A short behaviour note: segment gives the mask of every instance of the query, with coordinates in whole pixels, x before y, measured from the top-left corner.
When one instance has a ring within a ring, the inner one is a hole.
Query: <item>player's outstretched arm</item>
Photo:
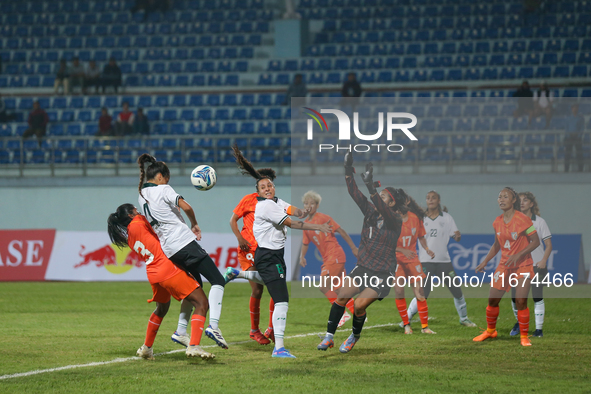
[[[239,218],[234,212],[230,220],[230,226],[239,243],[239,248],[242,250],[247,251],[249,250],[251,245],[250,244],[242,235],[238,227],[238,220],[240,220],[240,216]]]
[[[322,224],[316,224],[308,223],[297,221],[293,221],[288,216],[283,223],[287,226],[293,229],[321,231],[326,234],[332,233],[332,227],[329,223],[330,221],[326,223]]]
[[[308,244],[304,244],[302,243],[300,255],[300,262],[299,262],[302,267],[306,267],[307,263],[305,256],[308,250],[309,246]]]
[[[354,242],[352,240],[348,233],[341,227],[335,231],[340,234],[347,243],[351,249],[351,250],[355,257],[358,257],[358,249]]]
[[[197,236],[197,240],[201,240],[201,230],[199,227],[193,210],[189,203],[186,202],[183,198],[179,198],[178,206],[184,211],[190,222],[191,226],[191,231]]]

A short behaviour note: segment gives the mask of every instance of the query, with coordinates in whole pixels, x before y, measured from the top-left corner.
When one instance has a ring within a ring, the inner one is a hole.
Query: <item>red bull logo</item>
[[[82,259],[82,261],[75,265],[74,268],[85,266],[93,265],[99,268],[103,267],[112,274],[122,274],[130,270],[134,267],[139,268],[143,267],[143,262],[137,253],[126,247],[126,248],[121,249],[112,244],[110,244],[84,254],[86,248],[82,245],[79,254]]]

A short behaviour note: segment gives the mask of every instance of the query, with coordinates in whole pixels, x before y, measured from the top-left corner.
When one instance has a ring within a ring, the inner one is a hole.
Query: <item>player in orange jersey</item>
[[[194,311],[191,321],[191,330],[190,343],[186,350],[187,357],[200,357],[204,359],[214,359],[214,355],[205,351],[199,346],[208,309],[208,299],[196,279],[174,265],[166,256],[161,247],[159,239],[149,223],[143,215],[139,214],[136,208],[131,204],[123,204],[117,208],[116,212],[111,214],[108,219],[108,231],[111,241],[117,246],[121,248],[128,246],[144,259],[146,266],[147,276],[153,291],[153,297],[148,302],[155,301],[157,306],[149,320],[145,342],[137,351],[137,355],[145,359],[154,360],[152,347],[160,325],[169,308],[171,296],[179,301],[186,299],[193,305]]]
[[[396,271],[396,284],[395,289],[396,305],[402,319],[402,323],[404,326],[405,334],[412,334],[404,293],[405,289],[404,286],[398,286],[399,278],[403,277],[406,278],[406,283],[412,288],[417,300],[418,311],[422,327],[421,332],[427,334],[436,334],[428,326],[428,308],[423,288],[423,282],[426,278],[417,254],[417,240],[432,259],[436,255],[429,249],[425,238],[426,232],[423,224],[424,212],[413,199],[409,196],[401,188],[398,193],[406,197],[405,209],[399,210],[403,221],[400,235],[398,239],[396,251],[396,258],[398,265]]]
[[[333,218],[323,213],[317,212],[318,207],[322,199],[320,195],[316,192],[311,190],[305,193],[302,200],[307,217],[304,222],[308,223],[319,224],[330,223],[334,233],[326,234],[319,231],[304,230],[300,258],[300,265],[305,268],[307,264],[305,257],[311,242],[316,246],[323,260],[323,264],[321,267],[321,277],[340,277],[346,275],[345,268],[346,256],[344,251],[338,242],[334,234],[335,231],[340,234],[350,247],[355,257],[358,255],[358,249],[346,231],[335,222]],[[345,312],[339,323],[338,327],[342,327],[351,317],[354,312],[354,299],[351,298],[346,305],[351,313]],[[337,298],[337,294],[328,287],[320,287],[319,289],[327,298],[332,305]],[[328,281],[323,283],[331,283],[329,278]]]
[[[259,328],[260,312],[260,302],[263,292],[264,284],[254,266],[254,255],[258,245],[253,234],[254,213],[257,202],[258,192],[245,195],[234,210],[230,222],[231,228],[239,243],[238,259],[241,266],[241,272],[230,267],[224,275],[226,282],[236,277],[249,280],[252,290],[249,305],[251,321],[250,338],[262,345],[267,345],[274,340],[274,334],[272,317],[274,310],[274,300],[270,300],[269,308],[270,312],[269,319],[269,324],[263,335]],[[243,174],[250,175],[244,168],[244,164],[247,160],[237,146],[233,146],[234,155]],[[273,181],[276,177],[275,171],[269,167],[257,170],[259,174]],[[289,209],[288,214],[303,218],[304,213],[299,209],[294,207],[293,212]],[[243,222],[243,229],[239,231],[238,222],[241,218]]]
[[[501,251],[501,259],[492,279],[487,308],[486,307],[487,330],[472,340],[478,342],[497,337],[496,324],[499,312],[499,303],[504,294],[515,286],[516,290],[515,301],[520,329],[522,346],[531,346],[528,336],[529,324],[529,310],[527,306],[527,300],[531,279],[534,274],[532,257],[530,253],[540,245],[539,237],[530,218],[520,212],[520,197],[512,188],[506,187],[499,193],[498,202],[503,214],[497,217],[493,223],[495,234],[495,242],[485,258],[476,268],[476,272],[484,272],[488,263]]]

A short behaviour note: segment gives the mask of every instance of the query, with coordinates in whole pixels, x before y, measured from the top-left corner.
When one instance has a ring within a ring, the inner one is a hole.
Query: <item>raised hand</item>
[[[377,192],[376,187],[373,180],[373,166],[372,162],[368,162],[366,165],[365,170],[366,171],[361,174],[361,177],[363,181],[366,185],[371,195],[376,194]]]
[[[352,153],[348,151],[345,155],[344,160],[345,176],[352,176],[355,172],[355,170],[353,166],[353,160]]]

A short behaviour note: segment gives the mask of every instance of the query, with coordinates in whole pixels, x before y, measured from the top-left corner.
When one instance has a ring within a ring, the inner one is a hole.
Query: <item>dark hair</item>
[[[127,101],[123,101],[122,104],[122,106],[127,105],[129,106],[129,103]]]
[[[513,205],[514,210],[517,211],[521,212],[521,203],[519,195],[513,188],[506,186],[508,187],[505,187],[501,190],[508,190],[514,194],[516,200]]]
[[[110,214],[107,221],[108,225],[108,233],[112,243],[121,248],[126,247],[128,238],[127,227],[132,219],[128,216],[132,214],[135,208],[132,204],[127,203],[119,206],[115,213]]]
[[[539,207],[536,199],[532,192],[526,191],[527,192],[522,192],[518,193],[518,196],[520,196],[520,201],[522,195],[526,198],[532,202],[531,212],[535,215],[539,216],[540,214]]]
[[[272,181],[276,178],[276,172],[271,168],[264,168],[256,170],[250,161],[246,159],[236,144],[232,147],[233,151],[233,154],[240,169],[243,175],[249,175],[257,180],[256,185],[258,191],[258,182],[263,179],[268,179]]]
[[[101,109],[101,112],[103,110],[108,111],[107,107],[103,106]]]
[[[137,162],[140,168],[140,179],[138,188],[140,196],[144,197],[141,190],[144,183],[144,179],[147,180],[153,179],[156,175],[160,173],[164,178],[170,178],[170,171],[166,164],[162,161],[158,161],[152,156],[147,153],[143,153],[138,159]],[[150,163],[146,170],[144,168],[144,163]]]
[[[408,208],[404,204],[407,198],[406,193],[401,189],[396,189],[392,187],[387,187],[383,190],[387,190],[392,198],[394,199],[395,205],[391,209],[396,212],[397,211],[404,215],[407,211],[408,213]]]
[[[408,203],[407,205],[408,209],[412,212],[422,221],[424,220],[425,214],[424,210],[421,208],[411,196],[407,194],[407,199]]]

